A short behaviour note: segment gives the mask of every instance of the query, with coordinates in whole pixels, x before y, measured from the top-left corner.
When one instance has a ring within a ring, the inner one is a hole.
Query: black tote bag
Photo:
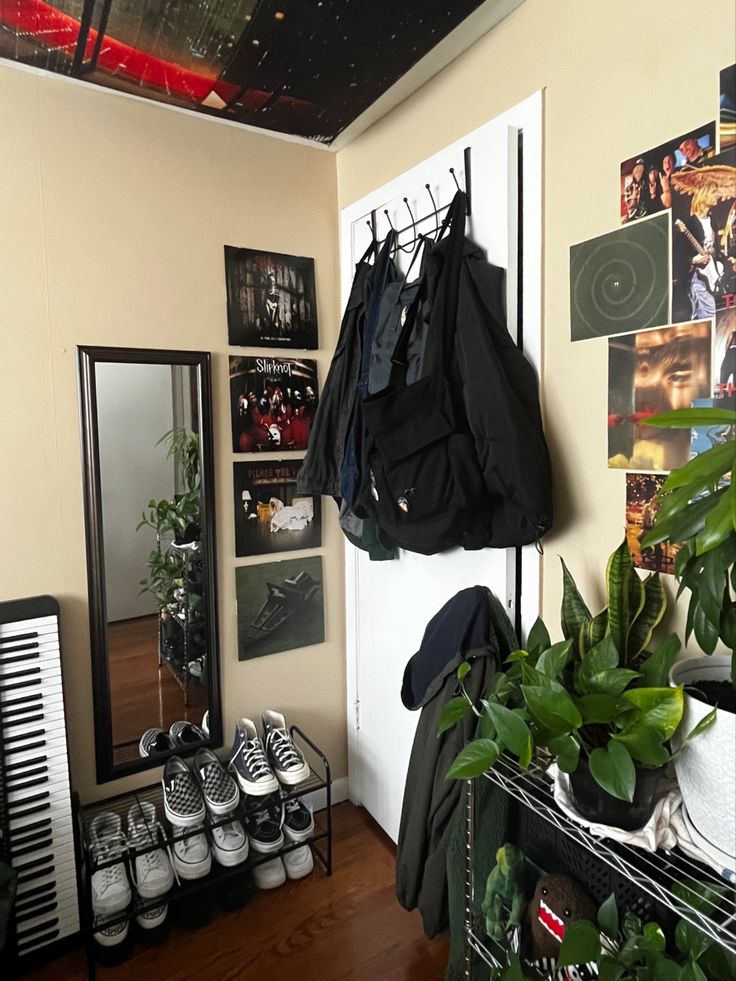
[[[397,344],[388,388],[363,400],[363,419],[369,443],[368,456],[375,519],[384,535],[400,548],[430,555],[458,545],[478,549],[486,544],[490,519],[490,503],[459,393],[454,393],[447,376],[452,362],[460,276],[465,237],[465,195],[460,191],[454,199],[440,234],[447,232],[447,240],[443,245],[444,258],[432,300],[424,355],[423,378],[407,384],[407,350],[416,316],[427,317],[427,282],[425,274],[407,316]]]

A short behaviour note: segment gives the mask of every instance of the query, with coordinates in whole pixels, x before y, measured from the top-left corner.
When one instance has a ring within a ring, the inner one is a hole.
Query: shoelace
[[[250,744],[244,743],[242,751],[243,759],[245,764],[251,771],[253,777],[257,780],[263,777],[267,777],[271,776],[271,769],[267,761],[260,739],[256,738]]]
[[[118,859],[118,861],[99,870],[94,873],[100,892],[104,893],[112,886],[122,882],[124,878],[124,872],[123,857],[127,844],[126,838],[122,832],[116,832],[92,843],[90,850],[91,857],[96,864]]]
[[[129,840],[133,848],[147,848],[154,845],[160,845],[137,856],[133,867],[137,871],[138,862],[143,865],[142,875],[144,879],[151,871],[164,869],[164,853],[168,855],[169,861],[173,869],[173,861],[170,847],[167,843],[164,830],[160,822],[156,820],[155,824],[147,824],[141,823],[135,825]],[[138,881],[133,870],[131,874],[134,884],[137,888]]]
[[[272,729],[269,738],[270,746],[280,765],[288,768],[295,765],[302,766],[302,760],[295,748],[288,733],[284,730],[280,729]]]

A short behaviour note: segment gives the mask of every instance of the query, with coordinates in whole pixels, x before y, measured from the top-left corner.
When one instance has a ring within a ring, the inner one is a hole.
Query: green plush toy
[[[496,851],[496,864],[488,876],[485,893],[481,909],[486,918],[486,930],[489,936],[496,940],[503,940],[508,930],[521,924],[527,899],[524,886],[525,874],[525,859],[523,853],[513,845],[507,843]]]

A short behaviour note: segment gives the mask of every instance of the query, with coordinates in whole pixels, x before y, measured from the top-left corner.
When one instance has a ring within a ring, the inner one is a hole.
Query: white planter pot
[[[690,819],[697,830],[707,841],[733,860],[732,868],[736,867],[736,714],[718,709],[716,721],[708,730],[686,745],[675,759],[675,769],[685,805]],[[725,654],[682,660],[673,666],[670,677],[672,684],[687,686],[699,681],[722,681],[731,679],[731,658]],[[684,717],[680,732],[687,734],[713,707],[689,695],[686,690],[684,702]]]

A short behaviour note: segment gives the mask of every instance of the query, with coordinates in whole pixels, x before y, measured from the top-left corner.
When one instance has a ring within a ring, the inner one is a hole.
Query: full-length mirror
[[[209,353],[195,352],[79,347],[79,367],[97,769],[98,783],[160,763],[167,755],[221,742],[215,571],[215,545]]]

